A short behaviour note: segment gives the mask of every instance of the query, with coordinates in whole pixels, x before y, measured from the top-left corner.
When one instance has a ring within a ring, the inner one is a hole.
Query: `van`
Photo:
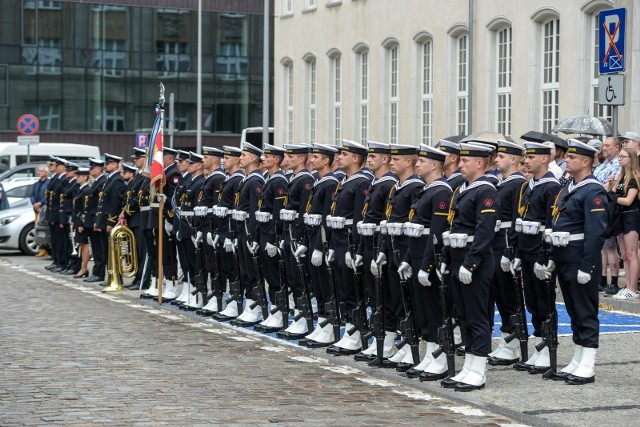
[[[263,127],[252,127],[243,129],[241,136],[241,147],[242,143],[246,142],[250,143],[255,146],[261,148],[262,146],[263,131]],[[274,144],[274,128],[269,126],[268,131],[268,143],[272,145]]]
[[[40,162],[45,163],[48,159],[49,155],[55,155],[70,161],[87,160],[91,158],[100,158],[100,151],[99,147],[95,146],[67,143],[39,143],[41,144],[31,145],[29,150],[31,162]],[[27,162],[27,145],[19,145],[15,142],[0,142],[0,172],[7,170],[16,166]]]

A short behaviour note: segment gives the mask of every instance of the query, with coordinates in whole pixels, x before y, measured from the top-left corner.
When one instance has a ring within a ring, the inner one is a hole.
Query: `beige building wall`
[[[320,142],[331,143],[339,139],[391,141],[393,132],[390,116],[390,47],[398,46],[397,123],[397,142],[414,145],[422,141],[436,142],[442,137],[459,134],[457,40],[469,32],[469,0],[341,0],[275,0],[275,78],[274,99],[275,123],[278,143]],[[593,86],[594,52],[594,16],[601,10],[616,7],[627,7],[626,70],[626,105],[619,109],[619,130],[640,130],[640,79],[633,66],[639,59],[639,44],[634,39],[634,28],[640,28],[639,1],[579,0],[546,1],[540,0],[475,0],[473,18],[473,48],[469,60],[472,82],[472,121],[465,133],[483,130],[497,131],[497,31],[511,27],[511,118],[505,132],[516,138],[528,130],[543,130],[542,95],[544,24],[552,19],[559,19],[559,74],[557,111],[552,111],[559,119],[578,114],[594,114]],[[431,138],[426,138],[423,131],[421,83],[422,69],[421,43],[426,40],[432,43]],[[360,91],[360,53],[368,50],[368,122],[366,139],[362,134]],[[340,56],[340,103],[335,102],[335,59]],[[315,102],[312,107],[311,65],[315,61]],[[293,90],[289,95],[288,66],[292,66]],[[339,129],[336,133],[336,105],[339,109]]]

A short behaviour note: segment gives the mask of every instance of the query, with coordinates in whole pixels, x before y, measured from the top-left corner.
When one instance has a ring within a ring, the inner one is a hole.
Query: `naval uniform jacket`
[[[45,190],[45,198],[44,205],[46,206],[45,219],[48,222],[52,221],[51,208],[52,187],[56,181],[57,174],[53,173],[48,179],[48,184]]]
[[[256,221],[255,214],[259,209],[259,201],[262,196],[262,192],[265,179],[260,170],[256,169],[244,177],[239,185],[236,196],[235,210],[248,213],[248,218],[244,221],[237,221],[233,220],[236,231],[238,235],[247,237],[250,242],[258,242],[258,222]]]
[[[165,179],[165,183],[163,187],[163,193],[166,197],[167,202],[164,203],[163,208],[163,216],[170,219],[175,215],[174,208],[170,201],[174,194],[176,189],[182,178],[182,176],[175,164],[171,164],[164,169]],[[157,224],[158,220],[157,215],[157,206],[152,206],[152,213],[150,216],[150,223],[153,219],[154,214],[153,210],[156,210],[155,226],[151,228],[157,228]]]
[[[211,208],[216,205],[219,199],[223,184],[226,178],[226,175],[222,168],[217,168],[208,175],[205,179],[202,190],[202,197],[195,206]],[[215,229],[213,222],[215,218],[212,213],[208,212],[206,216],[202,217],[194,217],[194,223],[203,234]]]
[[[496,232],[493,242],[493,249],[494,253],[502,253],[505,257],[509,258],[505,250],[507,243],[510,248],[516,248],[518,235],[515,231],[515,222],[518,216],[519,199],[520,191],[526,179],[519,171],[501,180],[496,187],[498,196],[500,200],[500,207],[497,213],[497,219],[500,223],[499,228]]]
[[[64,174],[60,174],[52,181],[51,190],[51,209],[50,222],[56,224],[60,224],[60,206],[61,196],[65,189],[68,182]]]
[[[141,173],[137,173],[132,180],[126,187],[125,198],[123,205],[123,213],[127,221],[129,227],[137,228],[147,224],[142,223],[142,218],[140,207],[144,204],[140,202],[145,190],[145,186],[148,193],[149,189],[149,179]]]
[[[96,215],[96,227],[104,231],[109,226],[114,227],[118,220],[119,215],[122,210],[122,205],[126,186],[120,172],[116,170],[108,176],[105,184],[100,196],[98,204],[98,211]]]
[[[283,209],[287,198],[288,180],[282,171],[278,170],[267,178],[262,189],[262,195],[259,202],[259,211],[271,214],[271,219],[267,222],[258,224],[261,248],[266,248],[266,244],[269,243],[275,246],[279,244],[277,237],[281,238],[282,230],[282,223],[280,219],[280,210]]]
[[[75,197],[79,190],[79,185],[77,182],[77,178],[73,176],[65,185],[65,189],[60,195],[59,224],[66,224],[73,222],[73,215],[74,211],[73,206],[73,201]]]
[[[86,182],[81,185],[73,201],[73,207],[74,213],[73,218],[74,228],[76,231],[79,227],[83,227],[86,231],[93,226],[85,223],[85,208],[91,188],[91,186]]]
[[[392,188],[397,184],[398,180],[392,172],[388,172],[378,179],[374,179],[371,183],[365,201],[362,213],[363,217],[362,222],[368,224],[374,224],[379,225],[381,221],[386,220],[385,213],[385,208],[388,197]],[[373,251],[374,239],[365,237],[360,239],[357,252],[360,255],[364,256],[365,250],[365,244],[367,244],[367,252]],[[374,258],[378,254],[373,254]]]
[[[306,211],[306,203],[309,199],[315,180],[312,174],[306,169],[302,169],[301,171],[293,175],[290,179],[285,209],[296,211],[298,215],[296,219],[284,226],[285,240],[290,242],[289,228],[291,228],[291,232],[294,240],[298,242],[302,241],[305,233],[304,214]]]
[[[202,196],[202,190],[205,179],[203,174],[199,173],[198,175],[192,176],[190,174],[190,179],[182,181],[186,183],[180,195],[180,212],[189,212],[193,213],[193,209],[201,198]],[[194,215],[189,217],[182,215],[178,219],[179,224],[178,235],[179,240],[183,240],[196,234],[196,230],[193,226]]]
[[[311,252],[318,250],[324,252],[323,241],[320,227],[324,228],[325,236],[325,242],[329,243],[331,236],[331,229],[326,226],[326,217],[330,214],[332,197],[339,182],[333,173],[329,172],[320,179],[314,183],[307,205],[306,210],[308,214],[323,216],[321,226],[308,226],[307,229],[305,246],[307,246]]]
[[[449,226],[448,221],[449,205],[453,191],[445,178],[440,178],[423,187],[412,206],[408,216],[409,222],[422,225],[426,229],[430,229],[429,233],[417,238],[409,238],[408,250],[405,259],[409,264],[414,265],[414,260],[419,261],[420,269],[428,273],[435,271],[434,236],[440,250],[442,250],[442,234]]]
[[[86,197],[85,202],[83,218],[84,227],[91,229],[95,228],[96,216],[98,209],[98,204],[107,179],[105,174],[101,174],[90,184],[90,188]]]
[[[465,182],[464,178],[461,174],[460,170],[456,170],[448,177],[446,179],[453,191],[454,191],[458,188]]]
[[[336,188],[333,198],[331,208],[331,215],[337,217],[343,217],[353,222],[349,225],[345,225],[344,229],[334,229],[331,234],[330,248],[335,250],[348,249],[348,245],[353,245],[356,249],[359,245],[359,235],[357,232],[357,223],[362,220],[365,201],[367,197],[371,183],[370,175],[359,171],[349,177],[344,179]]]
[[[240,184],[245,174],[240,170],[238,170],[227,177],[224,181],[220,195],[220,199],[217,205],[221,207],[224,207],[230,210],[234,209],[235,203],[235,195]],[[234,238],[235,228],[231,229],[231,217],[229,213],[227,216],[223,218],[216,217],[215,220],[218,228],[218,232],[222,243],[226,237],[230,239]]]

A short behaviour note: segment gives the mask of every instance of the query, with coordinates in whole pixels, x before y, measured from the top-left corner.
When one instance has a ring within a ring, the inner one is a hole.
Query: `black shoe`
[[[51,271],[59,267],[58,266],[58,265],[54,263],[51,264],[45,267],[46,270]]]
[[[569,375],[566,379],[565,383],[571,385],[583,385],[596,382],[595,381],[595,376],[590,376],[592,377],[587,378],[571,375]]]
[[[408,369],[405,373],[408,378],[417,378],[425,371],[415,369],[415,367],[411,367],[413,368]]]
[[[64,271],[60,274],[69,275],[74,275],[76,274],[76,270],[74,269],[68,269]]]
[[[551,367],[543,367],[535,366],[531,366],[528,370],[529,373],[533,375],[538,374],[543,374],[547,372],[550,368]]]
[[[463,382],[459,382],[454,386],[455,391],[463,392],[467,392],[484,389],[486,384],[482,384],[478,386],[473,385],[464,383]]]
[[[237,319],[235,319],[230,322],[231,326],[232,325],[240,327],[251,327],[260,323],[262,320],[254,322],[248,322],[243,320]],[[195,308],[187,307],[184,309],[189,310],[195,310]]]
[[[607,283],[601,283],[598,288],[598,292],[604,292],[607,288],[608,287]]]
[[[360,352],[354,356],[354,360],[357,361],[370,362],[374,359],[376,359],[376,356],[374,355],[370,355],[362,353],[364,352]]]
[[[50,270],[51,272],[56,273],[61,273],[66,270],[65,269],[64,267],[58,267],[52,270]]]
[[[455,388],[461,382],[453,380],[453,377],[449,377],[451,378],[447,378],[441,381],[441,386],[445,388]]]
[[[85,278],[89,277],[89,273],[87,270],[86,272],[81,274],[77,274],[72,277],[75,279]]]
[[[324,348],[329,346],[333,344],[334,343],[326,343],[318,342],[314,340],[307,340],[305,346],[308,348]]]
[[[104,282],[104,278],[103,277],[93,276],[93,275],[82,281],[89,283],[100,282]]]
[[[414,366],[414,365],[410,363],[407,363],[399,362],[396,367],[396,371],[401,372],[405,372],[407,371]]]
[[[217,312],[212,311],[208,309],[201,308],[196,310],[196,314],[199,315],[207,316],[209,317],[216,313]]]
[[[139,288],[139,284],[132,283],[128,285],[124,285],[124,287],[130,290],[138,290]]]
[[[397,367],[398,363],[399,362],[395,362],[388,359],[383,359],[381,367],[389,369],[394,369]]]
[[[272,327],[264,326],[259,324],[254,326],[254,330],[255,330],[262,333],[276,333],[282,330],[282,327]]]
[[[351,350],[349,349],[345,349],[341,347],[339,347],[335,345],[328,346],[326,352],[335,356],[343,356],[354,355],[360,352],[362,350],[358,349]]]
[[[308,335],[308,332],[297,334],[289,333],[291,332],[284,331],[280,331],[276,333],[277,337],[289,340],[299,340],[303,338],[307,335]]]
[[[612,284],[608,286],[605,291],[605,295],[615,295],[619,292],[620,288],[616,285]]]
[[[371,360],[368,362],[368,366],[373,367],[383,367],[384,361],[389,359],[381,358],[383,359],[379,359],[377,356],[373,356]]]
[[[558,371],[559,372],[552,373],[550,377],[549,378],[555,381],[566,381],[566,380],[570,375],[570,374],[566,372]]]
[[[140,284],[140,280],[136,278],[129,286],[127,286],[125,287],[134,286],[135,288],[139,288]]]
[[[214,319],[220,321],[229,321],[234,319],[238,316],[232,316],[234,317],[227,316],[220,313],[216,313],[211,317]],[[172,304],[174,303],[172,300]]]
[[[520,361],[513,365],[513,369],[517,370],[518,371],[529,371],[529,368],[533,366],[533,365],[528,364],[524,361]]]
[[[464,357],[465,355],[465,346],[461,344],[460,344],[456,346],[456,355],[460,357]]]
[[[513,364],[519,361],[519,359],[518,358],[514,359],[505,359],[497,358],[493,356],[489,356],[488,359],[488,363],[493,366],[508,366]]]
[[[438,374],[426,372],[422,372],[419,377],[420,382],[421,381],[433,381],[442,380],[446,378],[448,374],[449,373],[445,371],[444,373]]]

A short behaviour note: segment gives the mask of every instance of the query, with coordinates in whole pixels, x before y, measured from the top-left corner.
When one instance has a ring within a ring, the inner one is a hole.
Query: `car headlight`
[[[15,220],[19,218],[19,216],[7,216],[9,217],[0,218],[0,226],[5,226],[9,224]]]

